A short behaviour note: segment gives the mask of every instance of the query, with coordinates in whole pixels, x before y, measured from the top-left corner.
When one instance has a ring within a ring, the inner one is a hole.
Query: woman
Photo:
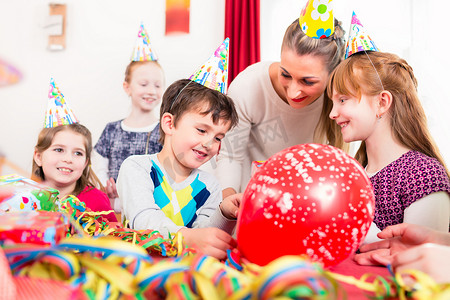
[[[250,66],[238,75],[230,85],[228,94],[234,101],[240,118],[238,126],[228,133],[222,144],[215,173],[222,185],[224,197],[234,193],[244,191],[250,177],[252,161],[266,160],[274,154],[290,146],[303,143],[328,143],[343,148],[343,143],[339,128],[328,119],[331,102],[324,91],[330,74],[343,58],[344,50],[343,31],[338,22],[330,16],[334,30],[318,30],[312,34],[305,34],[304,9],[301,16],[287,28],[282,45],[280,62],[260,62]],[[313,34],[321,32],[333,33],[319,38]]]

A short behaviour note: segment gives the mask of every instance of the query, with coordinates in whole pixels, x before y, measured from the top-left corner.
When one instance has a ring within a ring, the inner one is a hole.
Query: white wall
[[[48,38],[42,26],[43,22],[49,11],[48,4],[54,1],[36,0],[0,0],[0,58],[14,65],[23,72],[23,80],[17,84],[0,88],[0,150],[7,158],[27,171],[31,171],[32,153],[39,132],[43,125],[50,77],[54,77],[56,82],[80,121],[90,129],[95,143],[106,123],[126,116],[129,110],[130,102],[122,89],[123,75],[134,45],[141,20],[145,24],[153,46],[165,71],[167,83],[190,76],[213,52],[224,39],[224,14],[225,0],[191,0],[190,33],[185,35],[165,36],[165,0],[70,0],[58,2],[67,4],[66,50],[58,52],[53,52],[46,50]]]
[[[58,2],[67,4],[67,49],[59,52],[46,51],[48,37],[42,27],[43,21],[48,14],[48,4],[52,1],[36,0],[0,0],[0,58],[9,62],[21,70],[24,76],[20,83],[0,89],[0,150],[10,160],[30,172],[32,154],[38,133],[42,127],[47,101],[49,80],[52,75],[79,119],[92,131],[95,143],[106,123],[126,116],[129,108],[129,101],[122,89],[123,74],[132,50],[140,21],[144,22],[165,71],[168,85],[176,79],[187,77],[206,60],[223,39],[225,0],[191,0],[190,35],[165,36],[165,0],[70,0]],[[449,48],[447,16],[450,6],[445,0],[381,0],[377,1],[335,0],[335,16],[343,22],[343,28],[348,31],[352,10],[354,10],[381,50],[395,53],[405,58],[413,67],[419,80],[421,97],[429,119],[430,128],[448,164],[450,164],[450,117],[450,97],[445,88],[450,80],[448,73],[450,64],[447,52]],[[285,29],[299,14],[306,0],[261,0],[261,60],[278,60],[281,42]]]

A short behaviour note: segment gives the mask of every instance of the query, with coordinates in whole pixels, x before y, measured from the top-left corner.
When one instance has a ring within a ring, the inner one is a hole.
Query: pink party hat
[[[155,53],[152,49],[147,31],[145,29],[143,24],[141,22],[140,28],[136,42],[131,59],[131,61],[157,61],[157,57]]]
[[[301,12],[299,19],[299,23],[303,32],[308,36],[316,39],[320,39],[325,38],[331,36],[334,32],[334,21],[332,0],[308,0],[305,6]]]
[[[228,68],[229,46],[229,38],[226,38],[210,57],[205,64],[202,65],[197,71],[192,74],[189,78],[191,80],[207,87],[211,89],[216,90],[224,94],[228,93],[227,92]]]
[[[67,125],[77,123],[79,122],[73,112],[68,105],[64,98],[64,96],[54,82],[53,78],[51,78],[50,85],[50,89],[48,95],[48,107],[46,113],[44,124],[44,128],[49,128],[56,127],[62,125]]]
[[[352,55],[358,52],[365,51],[379,51],[375,44],[367,33],[365,29],[353,11],[352,17],[348,40],[347,39],[345,58],[347,58]]]

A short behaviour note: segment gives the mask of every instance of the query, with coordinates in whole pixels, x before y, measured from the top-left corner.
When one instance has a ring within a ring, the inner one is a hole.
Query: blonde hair
[[[63,131],[70,131],[82,135],[85,139],[85,147],[87,164],[81,176],[77,181],[74,191],[71,193],[77,196],[86,186],[98,188],[104,192],[105,190],[100,181],[91,168],[92,139],[90,131],[84,126],[78,123],[74,124],[59,126],[51,128],[43,128],[39,134],[37,143],[35,147],[35,152],[41,153],[50,147],[56,134]],[[33,158],[32,173],[32,180],[45,181],[45,176],[42,167],[38,166]]]
[[[319,56],[324,59],[324,63],[327,67],[329,74],[335,69],[344,58],[344,32],[338,20],[334,19],[335,27],[335,31],[330,37],[319,39],[312,38],[306,35],[301,29],[298,18],[287,29],[283,39],[281,51],[287,48],[294,51],[298,56],[307,55]],[[329,100],[326,90],[324,91],[324,102],[318,124],[315,129],[314,136],[314,142],[319,143],[326,143],[348,151],[348,145],[344,143],[340,129],[335,122],[328,117],[332,107]]]
[[[375,96],[386,90],[392,94],[393,100],[390,108],[387,113],[390,117],[391,126],[394,138],[405,147],[422,153],[430,157],[436,158],[446,169],[447,175],[449,174],[441,155],[428,129],[425,113],[419,99],[417,91],[417,81],[410,65],[403,59],[394,54],[378,52],[361,52],[351,56],[338,66],[331,75],[327,89],[329,98],[335,92],[344,95],[349,95],[360,99],[363,93],[369,96]],[[363,141],[355,157],[364,167],[368,164],[365,144]]]

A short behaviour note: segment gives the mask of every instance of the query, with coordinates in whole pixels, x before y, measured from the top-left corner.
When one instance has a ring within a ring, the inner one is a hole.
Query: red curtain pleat
[[[243,70],[248,66],[259,61],[260,61],[260,0],[226,0],[225,19],[225,37],[230,37],[230,43],[228,68],[228,84]]]

